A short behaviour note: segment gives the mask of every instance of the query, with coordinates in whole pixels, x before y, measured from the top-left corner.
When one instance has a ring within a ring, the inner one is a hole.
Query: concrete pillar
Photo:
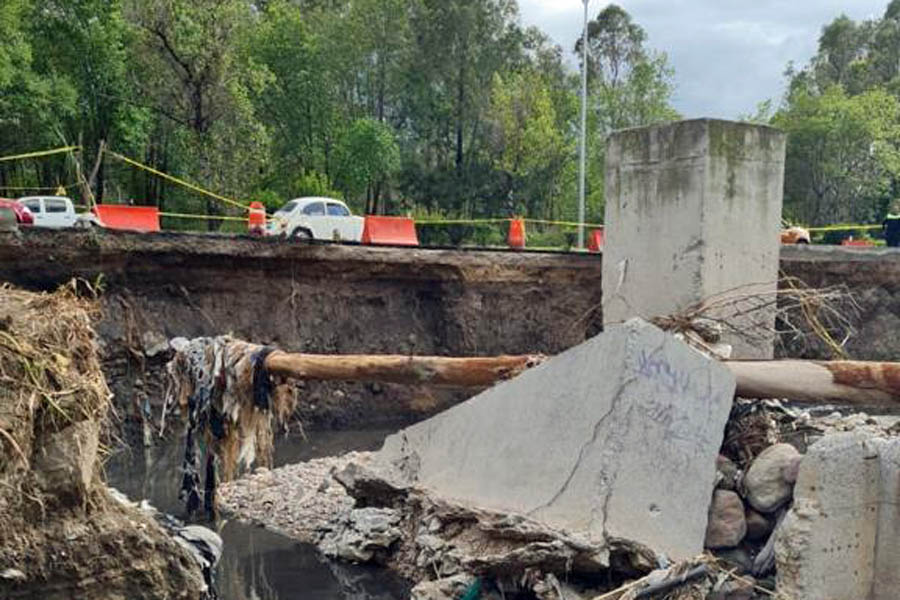
[[[701,119],[615,132],[609,138],[606,159],[605,241],[603,267],[603,322],[616,323],[635,316],[646,318],[672,314],[698,301],[733,290],[774,294],[778,278],[785,138],[778,130],[763,126],[717,120]],[[774,333],[764,333],[751,344],[727,333],[723,341],[734,345],[734,358],[772,358]],[[754,315],[753,322],[774,329],[774,306],[767,313]],[[749,327],[750,316],[734,324]]]

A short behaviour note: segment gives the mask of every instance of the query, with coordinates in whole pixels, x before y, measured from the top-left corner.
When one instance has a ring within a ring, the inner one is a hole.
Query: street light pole
[[[584,249],[585,194],[586,160],[586,123],[587,101],[587,70],[588,36],[588,10],[589,0],[583,0],[584,8],[584,23],[582,44],[581,121],[579,151],[579,194],[578,217],[578,249]]]

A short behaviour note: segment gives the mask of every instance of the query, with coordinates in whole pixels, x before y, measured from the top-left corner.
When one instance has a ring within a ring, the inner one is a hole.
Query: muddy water
[[[403,583],[383,570],[327,561],[320,557],[312,546],[297,543],[285,537],[261,528],[245,525],[235,521],[227,521],[218,527],[224,542],[224,552],[218,570],[218,589],[223,600],[284,600],[293,599],[316,600],[384,600],[407,597],[408,591]],[[177,499],[182,448],[180,439],[146,451],[139,449],[123,451],[111,458],[106,467],[108,483],[134,500],[146,499],[159,509],[180,516],[182,508]],[[276,443],[275,466],[356,450],[370,450],[378,448],[386,435],[394,430],[367,430],[336,432],[310,432],[305,440],[298,436],[283,438]]]

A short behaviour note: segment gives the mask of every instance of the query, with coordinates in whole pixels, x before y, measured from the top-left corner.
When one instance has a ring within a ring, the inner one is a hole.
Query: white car
[[[16,201],[28,208],[34,217],[34,226],[56,229],[74,227],[78,218],[73,204],[70,198],[59,196],[32,196],[20,198]]]
[[[291,200],[276,212],[267,224],[266,234],[272,236],[283,236],[299,239],[308,239],[361,242],[364,223],[364,217],[353,216],[346,203],[335,199],[319,197],[304,197]]]

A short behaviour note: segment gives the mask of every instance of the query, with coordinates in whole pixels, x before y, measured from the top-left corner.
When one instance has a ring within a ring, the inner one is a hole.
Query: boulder
[[[774,522],[764,515],[748,507],[745,513],[745,517],[747,528],[746,539],[755,542],[762,542],[768,539],[774,527]]]
[[[739,495],[733,491],[725,490],[715,490],[709,509],[708,522],[705,541],[705,547],[713,549],[720,549],[736,547],[745,536],[747,528],[744,505]]]
[[[771,513],[790,500],[802,456],[791,444],[779,443],[767,448],[755,458],[744,477],[743,484],[747,500],[752,507],[761,513]]]
[[[57,497],[69,504],[80,503],[93,480],[98,457],[99,439],[99,425],[93,420],[84,420],[69,426],[56,433],[49,434],[48,438],[36,453],[34,464],[34,469],[42,489],[46,493]]]

